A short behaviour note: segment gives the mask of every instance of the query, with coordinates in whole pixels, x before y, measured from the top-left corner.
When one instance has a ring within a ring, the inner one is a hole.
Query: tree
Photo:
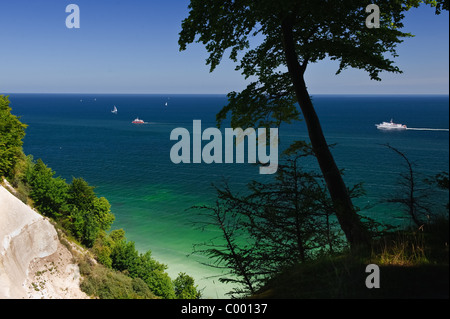
[[[0,176],[11,177],[14,175],[14,169],[19,159],[23,153],[22,148],[23,140],[25,133],[26,125],[20,122],[19,118],[11,114],[11,109],[9,106],[9,98],[0,94]]]
[[[175,293],[177,299],[200,299],[201,295],[201,293],[197,288],[197,286],[195,286],[194,279],[190,276],[185,273],[179,273],[177,277],[173,282]]]
[[[131,278],[141,278],[155,295],[168,299],[175,299],[175,292],[172,280],[166,272],[167,266],[153,259],[150,250],[143,254],[141,254],[136,250],[134,242],[127,241],[123,238],[115,242],[110,257],[112,261],[112,268],[119,271],[126,272]]]
[[[413,167],[413,163],[408,158],[405,154],[396,148],[386,143],[386,147],[387,147],[401,157],[405,164],[406,168],[406,172],[400,174],[399,184],[402,190],[402,194],[394,198],[389,199],[388,202],[400,204],[403,208],[409,218],[419,227],[423,225],[424,223],[423,217],[432,213],[425,200],[429,196],[426,192],[427,189],[420,185],[420,181],[417,177]]]
[[[235,211],[219,200],[214,207],[206,205],[193,207],[205,212],[203,214],[202,230],[209,227],[220,228],[221,235],[205,243],[195,245],[194,252],[202,254],[214,261],[202,264],[215,268],[228,270],[225,277],[218,278],[220,282],[236,285],[230,293],[233,295],[249,294],[251,295],[255,293],[258,287],[258,278],[262,275],[255,265],[255,260],[252,255],[254,246],[251,243],[242,245],[248,240],[252,242],[248,235],[242,227]],[[204,248],[198,250],[199,245]]]
[[[97,196],[94,191],[94,187],[90,186],[83,178],[74,178],[68,189],[68,197],[67,201],[70,208],[70,213],[69,218],[71,221],[68,226],[71,231],[82,243],[88,247],[92,247],[100,233],[109,229],[116,217],[110,212],[111,206],[106,198]]]
[[[423,1],[415,0],[392,1],[386,0],[375,1],[382,13],[380,28],[367,28],[364,23],[367,16],[365,8],[374,1],[348,0],[311,0],[307,1],[291,0],[272,1],[268,0],[223,0],[219,1],[191,0],[189,16],[183,21],[179,41],[180,49],[185,50],[188,44],[196,41],[203,43],[210,55],[207,60],[212,72],[220,63],[226,51],[229,50],[231,60],[239,62],[238,54],[243,53],[237,68],[247,78],[253,77],[257,79],[241,92],[233,92],[228,95],[230,103],[216,116],[219,124],[231,113],[231,123],[232,127],[266,126],[299,120],[301,111],[307,127],[312,146],[332,200],[339,223],[351,246],[367,246],[371,238],[361,222],[353,206],[347,188],[327,143],[305,82],[305,74],[308,65],[329,58],[340,62],[337,74],[349,67],[361,69],[368,72],[371,79],[380,80],[380,73],[384,71],[398,73],[402,72],[387,55],[396,56],[396,47],[408,34],[400,31],[405,11]],[[436,6],[441,10],[449,7],[447,1],[425,1]],[[251,38],[261,43],[251,49]]]
[[[446,10],[449,11],[450,7],[450,1],[448,0],[439,0],[435,1],[427,1],[425,2],[435,6],[436,8],[436,14],[440,14],[442,10]]]
[[[320,256],[341,252],[344,246],[342,235],[334,217],[332,204],[324,185],[323,178],[317,173],[304,171],[301,166],[306,162],[305,158],[312,155],[310,147],[303,143],[297,143],[295,154],[285,155],[272,183],[250,182],[244,194],[235,194],[227,184],[217,189],[218,199],[214,206],[205,206],[195,207],[202,210],[201,225],[220,229],[222,237],[195,246],[195,252],[203,254],[213,260],[208,266],[229,269],[227,277],[219,278],[221,282],[233,283],[235,286],[231,294],[253,294],[268,279],[294,265],[313,260]],[[358,185],[350,191],[352,198],[361,195],[360,186]]]
[[[175,293],[172,280],[166,272],[167,265],[161,263],[155,260],[151,255],[151,251],[148,251],[143,254],[139,254],[135,271],[129,273],[133,277],[138,277],[144,280],[150,288],[153,293],[166,299],[175,299]]]
[[[94,191],[94,187],[89,185],[83,178],[74,178],[69,188],[68,195],[69,193],[68,203],[76,207],[81,210],[87,211],[92,209],[93,205],[96,195]]]
[[[31,188],[30,196],[39,212],[47,216],[55,218],[61,217],[67,211],[68,184],[60,177],[54,178],[55,172],[50,168],[45,165],[41,159],[38,159],[36,163],[31,166],[30,172],[28,177]]]
[[[340,240],[332,218],[334,210],[320,176],[312,172],[307,172],[301,169],[301,160],[307,155],[297,154],[287,158],[284,164],[279,165],[279,169],[275,182],[266,184],[257,182],[250,183],[251,193],[243,200],[250,205],[250,209],[242,210],[241,214],[245,214],[247,221],[244,225],[269,257],[264,257],[264,263],[268,273],[278,272],[282,268],[300,262],[310,260],[322,253],[332,253],[339,250]],[[222,193],[225,198],[232,198],[231,192]]]

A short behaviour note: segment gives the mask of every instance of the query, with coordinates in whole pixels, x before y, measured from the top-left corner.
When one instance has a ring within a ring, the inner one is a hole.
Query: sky
[[[211,74],[205,62],[208,55],[202,44],[189,45],[186,51],[179,52],[178,40],[182,20],[187,17],[189,0],[16,0],[12,1],[0,0],[0,93],[99,93],[142,94],[223,94],[244,89],[248,83],[240,73],[234,70],[236,65],[227,59]],[[404,31],[413,33],[416,37],[408,39],[398,47],[399,56],[395,61],[404,74],[382,74],[382,82],[371,81],[366,72],[350,69],[337,76],[338,63],[326,60],[309,66],[306,75],[307,85],[311,94],[449,94],[449,18],[448,11],[436,17],[432,8],[422,7],[407,13]],[[80,7],[80,29],[70,29],[66,27],[66,6],[73,3]]]

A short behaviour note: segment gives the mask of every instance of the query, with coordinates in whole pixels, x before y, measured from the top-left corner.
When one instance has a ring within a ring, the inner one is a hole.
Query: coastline
[[[56,229],[47,219],[23,203],[5,188],[0,185],[0,239],[2,243],[0,254],[0,299],[90,299],[87,295],[81,291],[79,286],[81,277],[77,265],[73,263],[73,257],[72,252],[60,242]]]
[[[192,245],[211,238],[192,230],[186,209],[215,193],[205,193],[212,177],[218,180],[220,174],[227,175],[239,183],[250,181],[252,177],[249,171],[237,165],[214,167],[199,165],[176,166],[170,163],[168,157],[170,146],[168,135],[173,126],[192,125],[192,117],[212,119],[224,99],[180,99],[172,98],[168,109],[163,109],[160,96],[131,99],[128,95],[120,100],[120,114],[116,117],[110,116],[110,106],[116,103],[116,95],[99,97],[95,104],[83,101],[83,113],[73,107],[81,107],[78,99],[70,96],[56,99],[44,97],[13,100],[14,111],[29,125],[24,145],[25,152],[42,159],[62,177],[83,176],[105,197],[111,202],[112,212],[117,216],[113,227],[125,229],[128,239],[135,242],[140,252],[150,250],[156,259],[168,266],[168,273],[173,279],[180,271],[194,275],[200,290],[214,280],[204,280],[205,274],[216,273],[208,267],[204,268],[195,260],[185,256],[191,252]],[[345,177],[353,177],[352,182],[368,181],[375,191],[370,199],[372,203],[379,189],[392,193],[395,189],[392,176],[398,174],[398,166],[392,167],[392,160],[382,153],[383,149],[377,145],[390,140],[409,148],[416,159],[433,164],[448,157],[448,152],[440,151],[439,156],[435,155],[441,144],[426,136],[438,135],[434,133],[409,132],[405,134],[379,134],[372,124],[389,112],[402,113],[414,98],[405,99],[407,103],[396,108],[380,105],[372,101],[367,107],[367,113],[358,122],[361,106],[357,99],[343,99],[340,105],[335,106],[336,98],[317,99],[318,111],[324,114],[323,126],[329,131],[330,141],[340,144],[334,150],[340,163],[347,169]],[[137,128],[131,125],[129,119],[136,114],[146,119],[157,119],[156,124]],[[415,110],[408,115],[413,120],[433,122],[435,115],[431,112],[425,117],[414,116]],[[301,125],[300,130],[287,132],[286,138],[303,138]],[[215,291],[210,291],[209,298],[217,298]],[[367,159],[378,159],[369,165]],[[343,112],[336,111],[342,103]],[[353,105],[347,104],[350,100],[358,102]],[[180,244],[187,249],[179,250]],[[351,112],[352,118],[345,112]]]

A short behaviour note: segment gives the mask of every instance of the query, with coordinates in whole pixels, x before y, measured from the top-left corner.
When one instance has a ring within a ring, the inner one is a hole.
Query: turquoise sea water
[[[24,146],[25,152],[39,158],[69,182],[74,177],[82,177],[96,187],[97,193],[110,201],[116,220],[113,228],[124,228],[128,240],[133,240],[140,251],[151,250],[155,258],[169,266],[168,272],[173,278],[182,271],[194,276],[200,288],[205,288],[204,295],[208,298],[222,297],[231,288],[208,276],[218,275],[218,271],[202,265],[198,261],[205,261],[200,255],[190,255],[193,245],[205,241],[219,233],[203,233],[194,225],[199,218],[195,211],[188,209],[194,205],[213,202],[216,194],[210,184],[227,179],[233,189],[242,190],[251,179],[271,178],[260,176],[257,168],[248,164],[173,164],[170,159],[170,149],[176,143],[170,140],[170,132],[179,126],[192,131],[192,120],[202,120],[202,129],[215,126],[215,115],[227,102],[226,96],[217,95],[69,95],[12,94],[10,98],[14,114],[21,116],[21,120],[28,125]],[[402,151],[413,161],[418,172],[429,177],[449,169],[449,133],[444,131],[417,131],[383,132],[376,129],[375,124],[391,120],[416,128],[449,128],[449,96],[314,96],[314,102],[328,142],[334,145],[333,152],[339,167],[345,169],[345,179],[348,185],[363,182],[367,194],[356,202],[361,208],[367,204],[376,206],[363,213],[379,220],[396,223],[402,222],[394,208],[381,202],[399,190],[398,177],[403,168],[401,159],[381,144],[388,143]],[[293,125],[282,125],[280,129],[281,145],[285,146],[294,140],[308,140],[305,125],[301,122]],[[447,198],[446,194],[438,192],[433,195],[434,202],[440,203]],[[148,124],[136,126],[130,123],[138,116]],[[110,113],[114,105],[118,108],[118,115]],[[304,163],[308,168],[315,169],[314,163]]]

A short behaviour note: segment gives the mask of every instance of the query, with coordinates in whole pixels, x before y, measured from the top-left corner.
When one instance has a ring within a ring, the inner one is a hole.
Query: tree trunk
[[[338,221],[351,247],[354,248],[358,246],[367,246],[370,242],[369,234],[363,225],[358,216],[353,205],[346,186],[329,148],[323,133],[321,126],[305,84],[304,77],[307,61],[300,65],[295,48],[295,43],[291,24],[286,20],[282,22],[282,31],[284,44],[284,48],[288,70],[291,76],[298,102],[304,117],[307,127],[312,147],[327,185],[334,207]]]

